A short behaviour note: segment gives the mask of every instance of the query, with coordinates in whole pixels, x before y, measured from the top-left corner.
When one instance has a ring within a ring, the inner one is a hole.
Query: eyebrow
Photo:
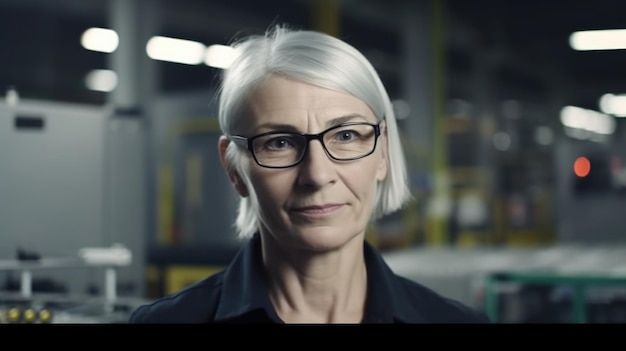
[[[328,128],[335,126],[340,125],[355,119],[362,119],[367,121],[366,117],[362,115],[357,113],[353,113],[335,118],[327,121],[325,126]],[[271,123],[265,123],[258,126],[254,129],[265,129],[263,128],[271,129],[277,131],[291,132],[295,132],[299,133],[302,132],[294,126],[289,124]]]
[[[344,116],[338,117],[334,119],[327,121],[326,124],[327,127],[331,127],[342,124],[354,119],[361,118],[367,121],[366,117],[357,113],[352,113],[354,114],[349,114]]]

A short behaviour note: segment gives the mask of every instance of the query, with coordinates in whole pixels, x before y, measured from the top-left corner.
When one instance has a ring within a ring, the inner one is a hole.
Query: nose
[[[328,184],[333,184],[336,180],[336,174],[333,161],[326,152],[319,140],[311,140],[303,159],[299,166],[298,184],[304,186],[315,188],[320,188]]]

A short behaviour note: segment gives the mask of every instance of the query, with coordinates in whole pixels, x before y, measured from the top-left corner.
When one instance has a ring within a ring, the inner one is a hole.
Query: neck
[[[363,256],[363,236],[357,236],[340,248],[330,252],[292,251],[283,247],[269,235],[262,235],[263,260],[269,284],[270,297],[279,316],[287,323],[360,323],[364,315],[367,287],[367,276],[365,262]]]

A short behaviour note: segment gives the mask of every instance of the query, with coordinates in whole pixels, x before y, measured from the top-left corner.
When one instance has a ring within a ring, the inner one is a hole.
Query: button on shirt
[[[129,323],[284,323],[277,314],[270,300],[262,269],[261,244],[258,233],[243,246],[226,269],[191,285],[172,295],[159,299],[152,303],[139,307],[130,317]],[[444,297],[418,283],[394,274],[377,251],[364,241],[364,256],[367,270],[368,286],[366,309],[362,323],[489,323],[485,315],[458,302]]]

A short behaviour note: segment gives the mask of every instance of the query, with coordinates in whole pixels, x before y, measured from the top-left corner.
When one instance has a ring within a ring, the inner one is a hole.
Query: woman
[[[375,70],[361,53],[341,40],[313,31],[294,31],[278,26],[264,36],[248,37],[237,45],[239,56],[225,72],[219,103],[219,121],[224,134],[219,141],[218,149],[224,168],[241,199],[236,225],[239,237],[248,241],[226,269],[175,294],[138,309],[131,318],[131,322],[246,323],[377,323],[487,322],[482,315],[454,301],[442,297],[417,283],[395,275],[379,255],[365,240],[366,227],[374,220],[399,209],[411,199],[396,122],[388,96]]]

